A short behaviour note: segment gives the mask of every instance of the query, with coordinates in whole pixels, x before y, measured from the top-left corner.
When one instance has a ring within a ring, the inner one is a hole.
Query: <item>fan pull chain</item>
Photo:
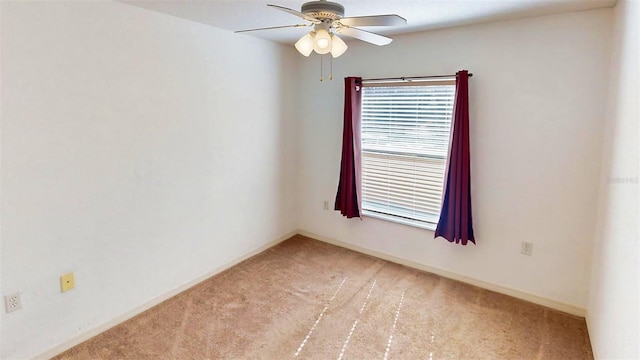
[[[320,55],[320,82],[323,82],[323,55]]]
[[[333,56],[331,56],[330,59],[330,80],[333,80],[333,71],[332,67],[333,63]]]

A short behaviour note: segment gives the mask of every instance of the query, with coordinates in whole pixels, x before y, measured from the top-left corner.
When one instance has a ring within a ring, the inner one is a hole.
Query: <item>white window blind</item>
[[[361,134],[362,142],[362,207],[365,215],[378,216],[397,221],[431,228],[438,221],[441,207],[444,176],[449,142],[451,119],[455,90],[455,82],[439,82],[435,85],[404,86],[380,84],[363,86]]]

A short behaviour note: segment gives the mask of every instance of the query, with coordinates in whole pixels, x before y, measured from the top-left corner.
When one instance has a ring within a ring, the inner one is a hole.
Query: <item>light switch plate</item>
[[[74,276],[73,272],[69,273],[60,276],[60,278],[61,292],[65,292],[74,288],[75,284],[74,281]]]

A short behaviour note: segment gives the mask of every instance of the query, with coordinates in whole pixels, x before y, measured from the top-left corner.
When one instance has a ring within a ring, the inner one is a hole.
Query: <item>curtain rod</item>
[[[363,79],[361,80],[364,81],[370,81],[397,80],[408,81],[416,79],[420,79],[439,78],[449,78],[457,76],[455,75],[457,74],[453,74],[449,75],[437,75],[427,76],[407,77],[385,78]],[[474,76],[473,75],[472,73],[468,73],[469,78],[470,77]]]

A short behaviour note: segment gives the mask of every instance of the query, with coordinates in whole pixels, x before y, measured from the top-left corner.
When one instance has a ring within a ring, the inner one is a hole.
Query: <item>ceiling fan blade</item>
[[[337,32],[341,34],[361,40],[370,43],[380,46],[386,45],[392,42],[393,39],[377,34],[360,29],[344,26],[336,29]]]
[[[349,26],[399,26],[406,25],[407,21],[403,17],[393,14],[386,15],[367,16],[357,17],[352,17],[342,18],[338,20],[342,25]]]
[[[295,24],[297,25],[293,25],[275,26],[271,27],[257,28],[241,30],[233,31],[236,33],[252,32],[253,31],[267,30],[285,28],[291,28],[306,27],[311,25],[301,24]]]
[[[311,22],[315,24],[321,23],[321,21],[313,17],[307,15],[295,10],[277,5],[271,4],[267,4],[267,6],[272,7],[278,10],[283,11],[288,13],[299,17]]]

